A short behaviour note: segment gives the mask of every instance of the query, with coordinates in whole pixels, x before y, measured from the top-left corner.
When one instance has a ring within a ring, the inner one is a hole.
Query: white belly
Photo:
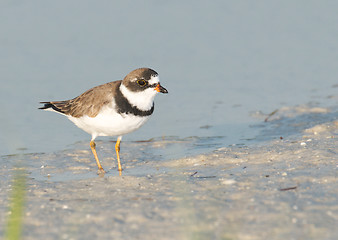
[[[143,117],[139,116],[135,116],[131,114],[119,114],[115,112],[112,108],[107,108],[93,118],[88,116],[83,116],[79,118],[76,118],[69,116],[68,117],[74,124],[88,133],[92,135],[92,138],[95,138],[97,136],[117,136],[126,134],[136,130],[144,124],[148,120],[150,116]]]

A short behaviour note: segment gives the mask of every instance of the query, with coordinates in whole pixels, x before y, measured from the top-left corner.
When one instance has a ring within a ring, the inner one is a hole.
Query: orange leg
[[[118,167],[119,175],[121,176],[122,169],[120,159],[119,153],[120,151],[120,144],[122,137],[123,136],[119,136],[117,139],[117,141],[115,147],[117,157]]]
[[[104,170],[101,165],[98,158],[96,150],[96,145],[94,141],[92,141],[94,140],[90,141],[90,146],[96,161],[99,171],[103,172],[104,174]]]

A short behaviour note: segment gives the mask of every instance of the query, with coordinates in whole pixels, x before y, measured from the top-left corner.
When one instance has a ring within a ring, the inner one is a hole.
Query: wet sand
[[[338,224],[337,144],[338,128],[337,113],[334,109],[303,107],[281,109],[260,126],[252,127],[262,127],[261,139],[249,146],[234,145],[222,148],[207,154],[171,160],[163,159],[157,149],[163,149],[172,144],[185,145],[178,140],[158,140],[149,142],[125,143],[122,163],[124,168],[122,177],[118,176],[112,142],[99,142],[99,154],[108,173],[103,177],[96,174],[95,163],[86,143],[78,143],[70,149],[51,154],[32,154],[2,157],[1,169],[0,214],[0,232],[3,236],[5,222],[8,215],[8,196],[12,187],[11,182],[15,169],[12,163],[20,157],[25,164],[28,175],[27,184],[26,209],[24,215],[23,239],[251,239],[338,239]],[[134,150],[142,152],[134,157]]]

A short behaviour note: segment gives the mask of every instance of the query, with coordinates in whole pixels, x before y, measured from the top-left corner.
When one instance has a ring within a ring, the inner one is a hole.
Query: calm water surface
[[[156,96],[154,116],[143,128],[124,137],[125,141],[156,139],[174,139],[179,140],[176,146],[163,150],[169,159],[207,151],[232,144],[248,144],[254,141],[260,129],[249,127],[261,121],[250,117],[250,112],[261,111],[268,113],[283,106],[290,106],[311,102],[326,105],[337,104],[326,97],[337,93],[338,59],[337,1],[285,1],[279,2],[263,1],[194,1],[194,4],[180,1],[148,1],[142,2],[116,1],[40,1],[32,2],[22,1],[1,1],[0,6],[0,56],[1,82],[0,95],[1,109],[0,122],[1,128],[0,155],[14,154],[19,152],[34,153],[46,153],[71,148],[75,142],[89,141],[90,137],[61,115],[37,110],[39,101],[69,99],[96,85],[123,78],[129,71],[139,67],[150,67],[159,72],[162,85],[169,89],[169,94]],[[190,143],[182,145],[182,140]]]

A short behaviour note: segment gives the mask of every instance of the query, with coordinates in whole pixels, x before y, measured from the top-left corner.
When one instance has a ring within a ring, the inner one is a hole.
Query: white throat
[[[120,86],[120,90],[122,94],[126,97],[130,104],[136,107],[141,110],[146,111],[151,109],[153,105],[154,97],[156,96],[157,92],[154,88],[148,88],[143,91],[139,92],[135,92],[131,91],[128,89],[122,84]],[[159,82],[158,77],[153,77],[149,82],[150,84],[157,83]],[[157,79],[153,79],[153,78],[156,78]]]

